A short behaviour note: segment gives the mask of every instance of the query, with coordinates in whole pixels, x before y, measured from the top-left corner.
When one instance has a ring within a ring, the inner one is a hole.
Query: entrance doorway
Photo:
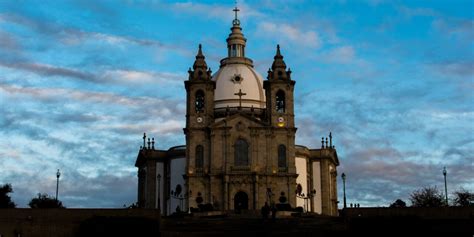
[[[247,210],[248,208],[248,196],[245,192],[241,191],[240,191],[236,193],[234,197],[234,210],[238,211],[243,210]]]

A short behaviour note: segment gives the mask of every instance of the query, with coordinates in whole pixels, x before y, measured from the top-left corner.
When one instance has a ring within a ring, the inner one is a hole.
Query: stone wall
[[[420,208],[409,207],[405,208],[347,208],[340,213],[344,216],[347,230],[352,236],[471,236],[474,232],[474,207],[453,207],[431,208]]]
[[[414,216],[422,218],[433,219],[447,219],[451,218],[458,219],[469,219],[474,217],[474,207],[448,207],[432,208],[410,207],[404,208],[347,208],[341,211],[343,216],[344,216],[348,219],[357,218],[387,217],[403,217]]]
[[[150,236],[158,234],[160,217],[158,211],[147,209],[22,209],[19,208],[15,209],[0,209],[0,237],[15,237],[19,236],[24,237],[63,237],[86,236]]]

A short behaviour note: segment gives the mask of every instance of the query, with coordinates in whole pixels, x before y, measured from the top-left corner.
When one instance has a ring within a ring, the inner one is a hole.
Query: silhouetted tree
[[[406,203],[402,200],[401,199],[397,199],[395,202],[390,205],[391,208],[395,208],[406,207]]]
[[[31,200],[28,205],[32,208],[65,208],[62,204],[62,202],[45,194],[38,193],[38,197],[36,197]]]
[[[412,202],[412,206],[415,207],[437,207],[446,206],[443,193],[438,189],[436,187],[427,187],[417,190],[414,191],[410,196],[410,201]]]
[[[134,209],[139,208],[138,202],[134,202],[136,203],[133,203],[127,206],[124,204],[124,208]]]
[[[11,197],[7,194],[10,193],[14,192],[13,191],[11,184],[6,184],[2,186],[0,186],[0,208],[15,208],[16,204],[15,203],[11,201]]]
[[[458,206],[464,206],[462,207],[469,206],[474,206],[474,194],[472,193],[471,193],[463,188],[459,189],[461,190],[456,191],[453,193],[455,197],[453,201],[453,205]]]

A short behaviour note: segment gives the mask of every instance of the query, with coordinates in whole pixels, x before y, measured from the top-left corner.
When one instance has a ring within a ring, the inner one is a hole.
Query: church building
[[[199,47],[193,67],[188,70],[189,76],[184,83],[186,90],[186,124],[184,130],[186,145],[172,147],[166,150],[155,149],[155,140],[143,135],[143,145],[139,151],[135,165],[138,169],[138,206],[145,208],[159,208],[164,216],[179,211],[187,211],[210,204],[214,210],[230,211],[245,210],[258,210],[266,204],[289,204],[292,208],[301,207],[306,211],[329,215],[337,215],[337,167],[339,163],[335,148],[332,144],[332,136],[321,139],[321,144],[315,144],[316,149],[294,144],[296,133],[294,107],[294,92],[295,83],[277,44],[275,57],[265,80],[255,69],[252,60],[246,57],[246,39],[243,34],[235,7],[235,18],[232,23],[231,32],[227,39],[227,56],[221,60],[219,70],[213,74],[207,66],[201,45]]]

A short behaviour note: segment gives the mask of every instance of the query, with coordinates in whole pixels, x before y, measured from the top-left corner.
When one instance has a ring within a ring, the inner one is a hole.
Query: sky
[[[0,184],[11,183],[13,187],[12,199],[20,207],[27,207],[29,200],[41,192],[54,196],[56,189],[56,171],[60,168],[59,198],[66,207],[104,207],[117,208],[137,202],[137,170],[134,165],[144,132],[155,138],[157,148],[162,149],[184,144],[185,98],[184,80],[197,52],[198,44],[202,44],[207,63],[215,73],[221,59],[227,56],[226,39],[230,31],[235,1],[16,1],[0,0]],[[447,184],[449,193],[462,188],[474,192],[474,52],[473,1],[386,1],[382,0],[334,1],[297,1],[239,1],[239,17],[247,42],[246,56],[254,60],[255,67],[265,78],[278,44],[295,81],[295,112],[298,144],[314,148],[320,148],[320,139],[332,132],[340,163],[338,170],[338,197],[342,200],[342,181],[339,175],[345,172],[347,203],[358,203],[362,206],[387,206],[399,198],[409,203],[410,192],[425,187],[436,187],[444,191],[443,167],[447,168]]]

